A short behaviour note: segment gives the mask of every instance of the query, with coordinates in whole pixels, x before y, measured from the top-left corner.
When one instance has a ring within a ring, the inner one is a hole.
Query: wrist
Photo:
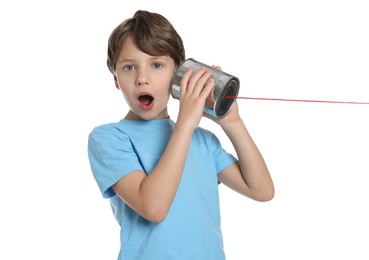
[[[237,129],[240,129],[245,127],[243,120],[240,118],[236,119],[238,120],[226,121],[222,122],[220,125],[224,132],[225,130],[226,134],[229,130],[230,131]]]
[[[196,127],[193,126],[193,124],[191,124],[185,121],[181,121],[177,122],[174,129],[174,133],[180,133],[180,135],[184,137],[184,136],[188,136],[192,137],[192,135]]]

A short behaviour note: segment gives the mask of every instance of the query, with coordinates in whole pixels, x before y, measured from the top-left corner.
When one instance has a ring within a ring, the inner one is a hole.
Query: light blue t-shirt
[[[134,260],[139,259],[165,259],[174,260],[189,259],[194,260],[201,259],[212,260],[225,259],[221,230],[220,219],[217,174],[238,160],[235,157],[224,151],[218,139],[210,132],[199,127],[194,131],[187,157],[181,182],[166,219],[160,223],[151,222],[142,217],[125,204],[115,193],[112,188],[113,184],[126,175],[137,170],[141,170],[148,174],[153,170],[163,153],[172,134],[175,124],[171,119],[147,120],[122,120],[117,123],[106,124],[95,128],[89,136],[88,151],[92,171],[103,197],[110,199],[113,212],[116,219],[121,227],[121,248],[118,259]]]

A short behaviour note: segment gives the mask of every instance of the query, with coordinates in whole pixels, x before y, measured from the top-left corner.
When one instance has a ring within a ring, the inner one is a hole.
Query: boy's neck
[[[129,111],[124,118],[126,120],[152,120],[165,119],[169,118],[169,116],[166,108],[165,110],[160,113],[160,114],[153,118],[147,118],[149,119],[143,118],[142,118],[136,114],[131,110],[129,110]]]

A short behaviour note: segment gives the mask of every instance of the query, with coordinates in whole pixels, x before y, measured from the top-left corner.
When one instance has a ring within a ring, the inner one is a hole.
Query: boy
[[[93,174],[104,197],[110,199],[114,215],[121,228],[121,248],[118,259],[225,259],[220,224],[218,189],[219,182],[252,199],[260,201],[270,200],[274,195],[274,186],[264,161],[240,117],[236,103],[227,116],[221,119],[211,118],[219,124],[230,139],[236,150],[238,159],[223,150],[218,140],[211,132],[198,127],[203,111],[206,98],[211,92],[214,85],[210,70],[204,68],[195,73],[190,68],[185,74],[180,85],[180,107],[176,124],[168,117],[167,104],[170,97],[171,80],[177,68],[185,59],[185,52],[181,38],[167,19],[158,14],[145,11],[137,11],[133,17],[124,21],[111,34],[108,44],[108,67],[113,75],[116,88],[121,91],[130,109],[124,118],[118,122],[96,127],[89,136],[88,153]]]

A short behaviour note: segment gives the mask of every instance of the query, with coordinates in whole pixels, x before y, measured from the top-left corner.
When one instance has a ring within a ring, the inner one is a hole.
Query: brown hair
[[[131,36],[133,41],[140,50],[145,53],[152,56],[162,56],[169,55],[174,61],[177,68],[185,59],[185,50],[183,45],[183,41],[170,22],[166,18],[159,14],[141,10],[138,10],[133,17],[124,21],[113,30],[108,41],[108,51],[107,64],[110,72],[114,74],[116,69],[116,64],[122,46],[127,37]]]

